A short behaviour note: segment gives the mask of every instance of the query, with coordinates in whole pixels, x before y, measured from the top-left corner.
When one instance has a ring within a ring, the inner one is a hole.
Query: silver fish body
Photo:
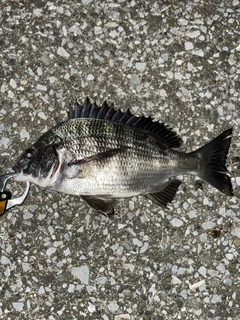
[[[26,150],[20,158],[14,169],[18,174],[14,179],[18,181],[29,181],[43,187],[68,194],[79,195],[92,207],[106,213],[111,213],[113,210],[110,199],[128,197],[141,194],[145,195],[159,205],[164,206],[172,200],[181,182],[175,176],[189,174],[198,175],[226,194],[233,195],[230,178],[226,173],[225,162],[231,139],[232,129],[227,130],[204,147],[194,152],[185,153],[174,150],[181,145],[181,140],[171,129],[160,123],[153,122],[151,118],[139,117],[134,116],[128,111],[124,113],[109,106],[105,103],[100,107],[86,99],[84,106],[77,104],[75,109],[69,112],[69,120],[59,124],[48,131]]]

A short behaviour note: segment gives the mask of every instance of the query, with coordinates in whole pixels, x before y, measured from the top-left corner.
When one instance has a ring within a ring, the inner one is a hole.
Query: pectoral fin
[[[162,207],[166,208],[167,204],[168,203],[172,201],[181,183],[181,181],[177,179],[172,179],[168,181],[164,189],[159,192],[147,194],[145,194],[146,197],[151,200],[158,205]]]
[[[91,156],[79,159],[76,158],[71,160],[66,166],[64,169],[64,175],[70,179],[76,178],[76,177],[80,178],[84,178],[84,169],[86,169],[88,165],[92,165],[96,163],[104,160],[108,158],[113,157],[120,153],[123,149],[121,148],[114,148],[116,149],[111,149],[103,152],[92,155]]]
[[[112,149],[99,153],[93,155],[85,158],[79,159],[73,159],[70,163],[69,161],[68,166],[82,165],[87,164],[92,162],[96,162],[104,160],[110,157],[112,157],[118,154],[122,151],[122,148],[114,148],[116,149]]]
[[[99,198],[92,196],[85,196],[81,195],[81,197],[89,206],[98,211],[99,211],[104,214],[109,216],[110,215],[114,214],[114,208],[112,207],[112,203],[110,200],[106,200],[101,198]]]

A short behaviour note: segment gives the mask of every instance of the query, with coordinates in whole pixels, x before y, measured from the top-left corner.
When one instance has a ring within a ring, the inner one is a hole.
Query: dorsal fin
[[[99,107],[94,101],[92,104],[87,96],[83,105],[80,105],[78,101],[76,101],[75,108],[70,107],[68,114],[68,119],[79,118],[93,118],[106,120],[123,124],[132,127],[142,129],[155,134],[170,148],[176,148],[180,147],[182,143],[182,139],[169,127],[162,123],[152,121],[154,120],[150,117],[143,117],[145,116],[138,117],[132,114],[129,109],[125,112],[123,112],[119,109],[115,110],[113,104],[109,106],[106,101]]]

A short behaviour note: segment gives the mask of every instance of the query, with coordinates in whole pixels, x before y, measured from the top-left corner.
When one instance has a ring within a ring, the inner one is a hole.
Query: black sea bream
[[[113,213],[111,199],[144,195],[159,205],[165,207],[173,198],[181,182],[176,176],[187,174],[197,175],[225,194],[231,196],[233,195],[232,187],[230,179],[226,172],[226,159],[231,140],[232,129],[227,130],[203,147],[191,153],[184,153],[176,150],[182,143],[181,138],[163,123],[153,122],[151,118],[133,116],[129,110],[124,113],[109,106],[105,101],[100,108],[95,103],[91,104],[88,97],[82,107],[77,101],[75,108],[69,111],[69,120],[58,124],[44,134],[24,152],[13,169],[16,173],[14,181],[28,181],[45,188],[68,194],[79,196],[95,209],[108,214]]]

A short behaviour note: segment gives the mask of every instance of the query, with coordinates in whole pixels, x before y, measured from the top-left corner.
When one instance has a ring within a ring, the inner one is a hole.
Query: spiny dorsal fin
[[[119,109],[115,110],[113,104],[109,106],[106,101],[99,107],[94,101],[92,104],[87,96],[83,105],[80,105],[78,101],[76,101],[75,108],[70,107],[68,114],[68,119],[79,118],[92,118],[101,119],[105,120],[119,123],[136,128],[142,129],[155,134],[170,148],[176,148],[180,147],[182,143],[182,139],[169,127],[162,123],[152,121],[154,120],[150,117],[145,117],[143,116],[139,117],[132,114],[129,109],[125,112],[123,112]]]

